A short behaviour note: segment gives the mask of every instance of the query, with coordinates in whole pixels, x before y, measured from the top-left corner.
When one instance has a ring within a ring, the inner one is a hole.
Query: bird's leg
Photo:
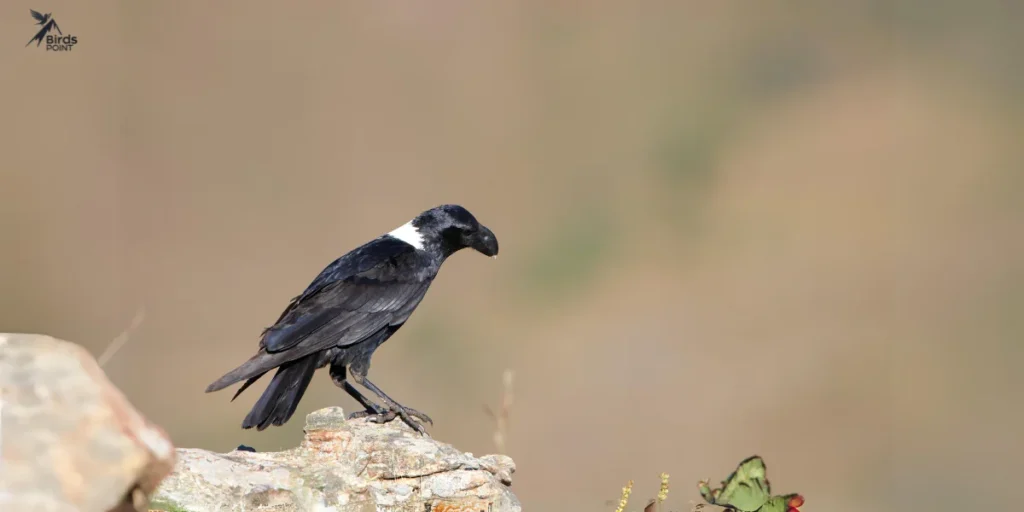
[[[401,411],[410,416],[433,425],[432,419],[426,414],[409,407],[403,406],[388,396],[374,384],[364,377],[361,381],[357,381],[382,398],[388,405],[394,407],[401,417]]]
[[[347,381],[346,376],[346,367],[342,364],[340,365],[332,364],[329,369],[330,376],[335,385],[343,389],[366,409],[364,410],[351,413],[348,417],[348,419],[360,418],[372,415],[383,415],[389,413],[385,409],[370,400]]]
[[[411,418],[415,418],[433,425],[432,419],[427,415],[414,409],[403,406],[398,403],[387,395],[378,387],[366,378],[366,368],[362,365],[353,365],[351,369],[352,376],[355,381],[368,389],[379,397],[386,405],[388,410],[384,413],[371,417],[371,421],[378,423],[385,423],[392,420],[396,417],[401,417],[403,421],[416,431],[422,434],[426,434],[424,427],[419,423]]]
[[[383,416],[389,418],[384,421],[389,421],[395,417],[396,413],[390,410],[386,410],[379,405],[371,401],[345,380],[343,387],[351,396],[361,403],[365,409],[361,411],[354,411],[348,415],[348,419],[354,419],[373,416],[378,417]]]

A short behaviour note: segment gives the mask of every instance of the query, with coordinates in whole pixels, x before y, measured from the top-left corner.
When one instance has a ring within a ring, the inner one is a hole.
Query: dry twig
[[[128,340],[131,332],[138,328],[144,319],[145,315],[145,310],[143,306],[139,306],[133,319],[130,325],[116,337],[111,342],[104,351],[97,359],[98,365],[102,368],[123,346]]]
[[[499,454],[506,454],[507,430],[509,416],[509,412],[514,400],[513,385],[513,371],[510,369],[506,369],[503,374],[503,394],[500,409],[496,414],[489,406],[485,405],[484,410],[496,423],[496,429],[493,436],[494,443]]]

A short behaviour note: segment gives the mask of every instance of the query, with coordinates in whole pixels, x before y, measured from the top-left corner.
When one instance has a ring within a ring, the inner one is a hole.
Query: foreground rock
[[[174,466],[174,447],[161,429],[149,423],[110,382],[90,354],[78,345],[43,335],[0,333],[0,511],[66,511],[95,512],[145,510],[146,499]]]
[[[313,511],[520,512],[521,506],[509,489],[515,465],[507,456],[476,457],[414,432],[399,420],[380,425],[362,419],[346,421],[340,407],[331,407],[307,415],[304,440],[299,447],[288,451],[259,453],[240,450],[222,454],[196,449],[177,449],[178,461],[173,474],[162,483],[151,505],[152,509],[173,512],[228,511]]]

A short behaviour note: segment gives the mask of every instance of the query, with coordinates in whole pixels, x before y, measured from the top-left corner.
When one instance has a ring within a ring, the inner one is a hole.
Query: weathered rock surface
[[[43,335],[0,333],[0,511],[63,511],[97,512],[145,509],[145,500],[174,466],[174,448],[163,430],[147,421],[111,383],[90,354],[78,345]]]
[[[161,484],[150,507],[155,510],[201,512],[314,511],[519,512],[520,504],[509,488],[515,467],[510,457],[498,455],[476,457],[413,431],[399,420],[380,425],[361,419],[347,421],[340,406],[312,412],[306,417],[305,438],[297,448],[280,452],[233,451],[228,453],[215,453],[198,449],[177,449],[178,461],[173,474]]]

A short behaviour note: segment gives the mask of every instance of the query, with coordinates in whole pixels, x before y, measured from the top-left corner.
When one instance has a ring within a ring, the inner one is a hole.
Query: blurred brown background
[[[1007,2],[565,2],[293,3],[275,2],[16,2],[1,7],[0,331],[42,332],[82,343],[98,355],[142,307],[146,318],[105,370],[143,412],[166,427],[178,445],[228,451],[242,442],[269,451],[297,444],[305,414],[328,405],[356,406],[319,373],[289,425],[259,433],[238,426],[266,382],[229,403],[233,389],[204,395],[205,385],[251,355],[261,329],[332,259],[438,203],[462,203],[498,234],[502,253],[496,262],[468,252],[453,257],[408,325],[377,352],[370,376],[394,397],[435,417],[432,436],[478,454],[496,451],[484,405],[498,406],[504,368],[517,372],[507,451],[519,464],[513,487],[529,511],[611,510],[625,481],[636,478],[633,510],[655,493],[661,470],[672,474],[671,510],[690,510],[698,478],[722,479],[747,454],[764,455],[777,492],[802,491],[809,511],[994,509],[1013,495],[1022,431],[1020,364],[1024,331],[1024,4]],[[69,54],[24,46],[35,31],[29,8],[52,13],[63,31],[80,39]]]

